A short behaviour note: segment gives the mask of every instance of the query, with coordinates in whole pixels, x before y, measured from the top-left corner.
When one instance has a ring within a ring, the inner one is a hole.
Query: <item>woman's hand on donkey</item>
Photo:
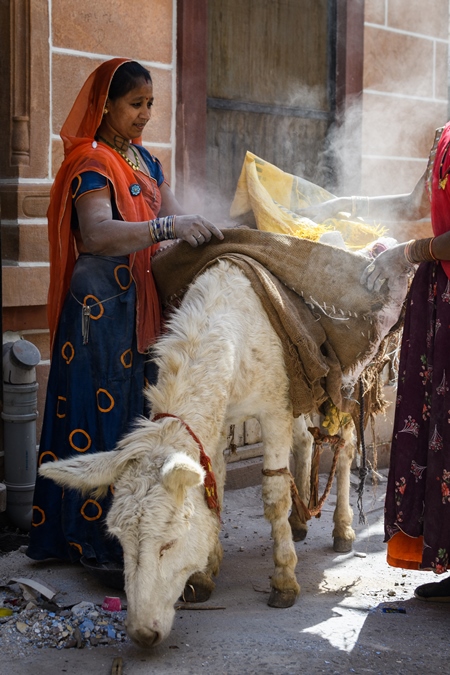
[[[175,233],[176,237],[185,241],[193,247],[197,247],[209,241],[213,235],[218,239],[223,240],[224,236],[220,229],[203,217],[199,215],[177,215],[175,221]]]

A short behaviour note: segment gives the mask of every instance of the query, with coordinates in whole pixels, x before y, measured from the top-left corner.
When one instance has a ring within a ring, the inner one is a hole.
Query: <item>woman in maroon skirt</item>
[[[355,216],[394,220],[417,220],[430,214],[434,237],[403,243],[381,253],[364,271],[361,282],[371,289],[378,290],[407,265],[415,272],[408,298],[399,367],[397,397],[385,510],[385,540],[387,544],[387,560],[390,565],[407,569],[431,570],[438,574],[447,572],[449,565],[450,541],[450,183],[448,179],[450,171],[450,122],[437,132],[427,169],[410,194],[379,197],[359,197],[337,198],[303,211],[302,215],[322,220],[340,211],[349,211]],[[450,576],[441,581],[419,586],[414,593],[417,598],[430,601],[450,602]]]

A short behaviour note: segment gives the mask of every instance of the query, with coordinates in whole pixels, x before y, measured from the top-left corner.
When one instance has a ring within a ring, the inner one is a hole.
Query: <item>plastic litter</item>
[[[104,599],[102,606],[102,609],[107,611],[114,612],[121,611],[122,607],[121,605],[121,601],[119,597],[115,597],[107,596]]]

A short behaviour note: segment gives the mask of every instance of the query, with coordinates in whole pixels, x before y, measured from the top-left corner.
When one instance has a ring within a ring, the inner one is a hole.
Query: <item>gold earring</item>
[[[104,116],[105,114],[109,114],[107,113],[109,112],[107,108],[105,107],[103,112]]]

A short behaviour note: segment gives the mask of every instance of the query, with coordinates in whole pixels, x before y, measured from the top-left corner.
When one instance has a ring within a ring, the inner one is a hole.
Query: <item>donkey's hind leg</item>
[[[337,500],[333,518],[334,524],[333,535],[333,549],[337,552],[343,553],[351,551],[356,536],[352,526],[353,518],[353,511],[350,505],[350,474],[351,466],[355,450],[354,433],[354,424],[351,422],[342,428],[342,437],[345,441],[345,444],[341,450],[339,456],[336,473],[337,485]]]
[[[313,438],[307,427],[308,418],[302,415],[294,419],[293,428],[293,470],[296,486],[300,497],[304,504],[307,505],[310,497],[310,484],[311,464],[313,445]],[[294,541],[301,541],[305,539],[308,529],[306,518],[304,514],[299,514],[296,509],[292,509],[289,521],[291,528]]]

